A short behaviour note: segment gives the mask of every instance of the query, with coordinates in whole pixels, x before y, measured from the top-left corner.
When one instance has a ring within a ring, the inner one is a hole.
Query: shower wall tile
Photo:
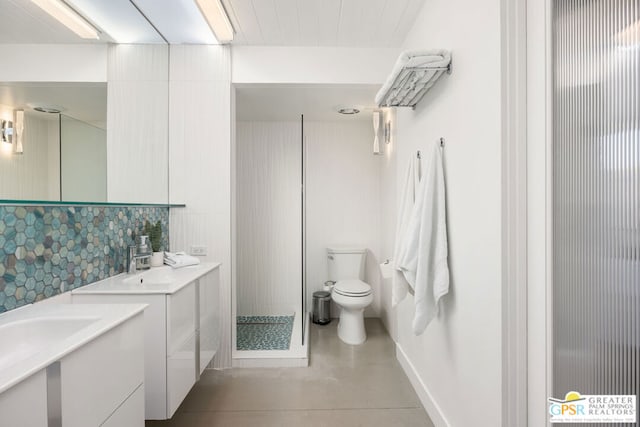
[[[163,225],[163,248],[168,249],[169,208],[156,207],[111,207],[79,206],[0,206],[0,313],[68,291],[123,272],[126,264],[126,248],[133,243],[133,236],[142,232],[146,220],[154,223],[159,220]]]

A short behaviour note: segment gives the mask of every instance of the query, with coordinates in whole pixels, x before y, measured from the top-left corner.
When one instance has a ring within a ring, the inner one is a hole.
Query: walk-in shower
[[[235,295],[233,366],[306,366],[308,359],[306,336],[308,318],[305,301],[304,177],[304,151],[303,122],[301,117],[293,117],[291,121],[237,120],[236,125],[235,148]]]

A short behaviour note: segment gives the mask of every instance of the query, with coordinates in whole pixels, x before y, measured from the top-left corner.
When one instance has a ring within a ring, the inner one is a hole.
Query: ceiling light
[[[234,36],[234,31],[228,16],[220,0],[195,0],[197,5],[219,43],[222,44],[228,43],[232,41]]]
[[[346,115],[354,115],[359,113],[361,111],[357,108],[353,107],[341,107],[337,109],[337,111],[338,113]]]
[[[50,15],[68,28],[82,38],[87,39],[98,39],[98,31],[80,15],[66,3],[61,0],[30,0]]]
[[[40,112],[52,114],[57,114],[61,112],[61,109],[57,107],[53,106],[37,106],[32,108],[35,109],[33,110]]]

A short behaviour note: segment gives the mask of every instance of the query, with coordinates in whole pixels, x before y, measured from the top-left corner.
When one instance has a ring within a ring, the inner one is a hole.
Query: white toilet
[[[329,279],[335,282],[332,289],[331,294],[333,301],[341,307],[341,312],[338,327],[338,336],[344,343],[355,345],[362,344],[366,339],[366,333],[364,325],[364,309],[373,302],[372,287],[363,281],[365,271],[366,249],[360,248],[332,247],[327,249]]]

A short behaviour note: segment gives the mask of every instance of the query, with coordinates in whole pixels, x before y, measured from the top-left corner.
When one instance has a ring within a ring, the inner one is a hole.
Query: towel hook
[[[444,143],[445,141],[443,137],[440,137],[439,142],[440,142],[440,146],[443,147],[444,147]]]
[[[417,154],[417,158],[420,159],[421,159],[421,153],[418,149]]]

